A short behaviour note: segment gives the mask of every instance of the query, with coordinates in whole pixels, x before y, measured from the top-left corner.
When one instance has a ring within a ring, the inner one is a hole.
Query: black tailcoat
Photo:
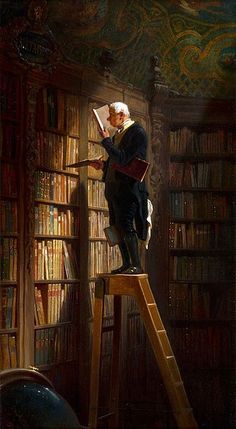
[[[122,165],[128,164],[133,158],[138,157],[142,159],[146,159],[147,145],[147,136],[143,127],[137,123],[134,123],[126,130],[118,146],[115,146],[114,142],[114,138],[106,138],[101,142],[109,156],[105,162],[103,179],[105,182],[105,195],[108,201],[115,196],[117,201],[121,198],[123,204],[124,196],[127,201],[135,198],[138,204],[138,210],[135,219],[135,223],[137,234],[140,239],[145,240],[147,235],[147,199],[148,195],[145,183],[144,181],[140,183],[132,178],[122,173],[115,171],[113,175],[113,181],[111,182],[108,172],[108,170],[111,166],[112,162],[118,163]]]

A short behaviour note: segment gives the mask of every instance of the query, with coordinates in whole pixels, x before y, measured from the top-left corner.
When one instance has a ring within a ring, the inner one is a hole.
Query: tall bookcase
[[[169,268],[162,275],[160,281],[166,303],[162,310],[168,327],[171,341],[195,415],[200,424],[215,428],[232,427],[235,417],[235,386],[232,380],[235,374],[235,259],[236,249],[235,236],[236,146],[235,111],[234,103],[214,100],[196,100],[176,98],[164,102],[162,112],[158,111],[154,116],[161,124],[159,137],[163,147],[159,152],[162,160],[159,190],[159,230],[154,231],[164,240],[162,263]]]
[[[14,71],[2,68],[0,75],[0,93],[1,97],[0,102],[1,113],[0,130],[0,159],[1,163],[0,168],[1,182],[0,193],[1,197],[0,208],[0,260],[1,258],[0,269],[1,274],[0,281],[0,369],[15,368],[21,364],[22,360],[22,352],[20,349],[20,344],[22,335],[21,324],[20,304],[22,299],[22,293],[20,289],[22,256],[21,252],[22,248],[22,209],[21,205],[23,190],[19,185],[18,177],[21,175],[21,166],[19,162],[21,158],[22,128],[22,105],[20,102],[22,95],[22,82],[20,76]]]
[[[87,157],[102,154],[107,156],[99,144],[101,139],[92,115],[92,108],[121,99],[129,105],[133,118],[139,120],[148,131],[148,102],[140,91],[127,88],[119,82],[111,82],[94,72],[82,73],[80,68],[59,65],[51,74],[37,69],[28,70],[21,64],[12,59],[1,78],[1,227],[1,251],[3,255],[1,269],[0,301],[1,368],[18,366],[24,368],[35,367],[52,381],[55,387],[76,409],[83,423],[87,423],[93,312],[93,293],[97,273],[109,271],[121,263],[118,247],[110,248],[106,242],[103,230],[108,224],[108,210],[104,196],[104,187],[101,174],[90,168],[70,169],[66,165]],[[133,404],[140,396],[146,378],[141,370],[146,364],[146,342],[138,310],[131,299],[124,299],[123,308],[124,332],[122,338],[123,343],[121,400],[124,405],[129,398]],[[108,402],[112,343],[113,304],[112,299],[107,299],[104,320],[101,403],[105,413]],[[7,353],[2,360],[2,345],[6,339]],[[126,386],[132,370],[132,382],[128,390]]]
[[[65,379],[67,375],[74,387],[78,379],[78,371],[73,375],[72,367],[77,368],[79,357],[79,299],[80,277],[79,257],[80,237],[79,187],[80,183],[78,170],[67,166],[79,160],[80,140],[80,108],[78,95],[69,92],[51,85],[46,85],[39,89],[37,97],[36,124],[36,164],[34,180],[34,248],[33,278],[34,298],[34,347],[33,356],[34,366],[51,378],[57,387],[57,381],[59,377],[68,383]]]

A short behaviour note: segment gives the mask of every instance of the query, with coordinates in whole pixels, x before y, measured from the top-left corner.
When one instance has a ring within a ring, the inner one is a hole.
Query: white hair
[[[110,104],[109,108],[110,108],[116,112],[114,113],[118,113],[123,112],[125,116],[131,117],[130,116],[130,114],[128,106],[125,103],[121,102],[113,102],[115,103]]]

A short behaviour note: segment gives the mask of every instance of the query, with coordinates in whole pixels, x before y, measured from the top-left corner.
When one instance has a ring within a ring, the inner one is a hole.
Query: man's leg
[[[140,259],[138,241],[137,235],[134,231],[129,233],[125,234],[124,239],[125,242],[129,253],[131,264],[127,269],[123,271],[123,274],[139,274],[143,273],[143,271],[141,267],[141,263]]]
[[[139,274],[143,272],[141,265],[139,253],[138,238],[134,228],[134,220],[136,213],[138,209],[138,204],[135,200],[131,201],[127,199],[120,207],[116,220],[122,232],[122,246],[126,253],[126,260],[130,264],[125,268],[119,271],[119,273],[130,274]],[[130,256],[128,260],[127,254]]]
[[[122,266],[121,266],[118,268],[111,271],[112,274],[119,274],[123,272],[125,270],[130,267],[131,264],[130,259],[129,253],[125,242],[124,239],[121,239],[120,243],[118,244],[122,259]]]

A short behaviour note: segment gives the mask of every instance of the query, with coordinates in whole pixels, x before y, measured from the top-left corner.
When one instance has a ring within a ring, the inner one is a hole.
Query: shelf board
[[[9,199],[10,200],[16,200],[18,199],[18,195],[17,194],[13,195],[0,194],[0,198],[5,200]]]
[[[197,218],[173,217],[171,215],[170,220],[170,222],[181,223],[215,223],[225,223],[230,224],[236,222],[236,218],[223,218],[213,217],[209,218],[207,217]]]
[[[172,186],[169,186],[169,192],[190,192],[197,193],[195,192],[221,193],[232,193],[236,192],[236,189],[232,188],[217,188],[199,187],[193,187],[181,186],[176,187]]]
[[[33,281],[35,285],[42,284],[59,284],[76,283],[80,283],[80,279],[38,279]]]
[[[235,161],[236,159],[236,153],[232,152],[233,153],[227,152],[224,152],[220,153],[170,153],[170,159],[171,161],[175,161],[175,160],[180,162],[183,161],[187,161],[191,160],[195,162],[205,160],[226,159],[231,161]]]
[[[209,319],[205,318],[207,319],[169,319],[169,322],[171,327],[180,328],[186,327],[187,329],[191,324],[191,327],[198,328],[206,328],[209,326],[229,326],[234,325],[235,328],[235,326],[236,320],[230,319],[223,319],[225,320],[217,319]]]
[[[10,334],[17,333],[18,329],[16,328],[5,328],[7,329],[3,328],[0,328],[0,335],[3,334]]]
[[[103,242],[108,240],[105,238],[107,237],[89,237],[89,241],[103,241]]]
[[[10,232],[5,231],[1,231],[0,234],[0,235],[2,238],[7,237],[13,237],[17,238],[19,235],[20,234],[16,232],[12,232],[8,231]]]
[[[175,284],[179,285],[180,288],[182,284],[183,285],[188,284],[200,285],[198,286],[204,285],[209,286],[213,286],[218,285],[216,286],[222,285],[229,286],[233,285],[232,286],[236,283],[232,280],[233,281],[223,280],[217,280],[213,281],[209,280],[210,281],[199,280],[193,281],[195,280],[169,280],[169,284]]]
[[[92,206],[88,206],[88,210],[100,211],[107,212],[109,211],[108,207],[104,207]]]
[[[7,285],[12,286],[10,285],[15,286],[17,285],[17,281],[15,280],[0,280],[0,287],[9,286]]]
[[[79,236],[75,236],[61,235],[44,234],[37,234],[37,233],[33,236],[37,239],[45,239],[43,238],[50,239],[54,239],[67,240],[78,240],[79,238]]]
[[[79,171],[78,173],[74,172],[71,172],[67,170],[62,169],[56,169],[52,167],[48,167],[44,165],[37,165],[37,170],[54,173],[68,175],[68,176],[79,177]]]
[[[61,202],[53,200],[49,200],[40,198],[36,198],[35,201],[35,203],[39,203],[47,205],[54,205],[58,206],[69,207],[78,209],[79,207],[79,205],[77,204],[68,203],[64,202]]]
[[[206,248],[208,249],[202,248],[169,248],[169,252],[172,254],[182,254],[186,255],[191,254],[205,255],[209,254],[210,255],[214,254],[227,255],[232,255],[236,253],[236,249],[222,249],[216,248],[218,249],[210,248]]]
[[[48,323],[46,323],[42,325],[36,325],[34,326],[34,330],[39,330],[43,329],[54,328],[59,326],[60,327],[65,325],[69,325],[74,324],[74,322],[70,320],[70,321],[61,322],[53,323],[46,324]]]

